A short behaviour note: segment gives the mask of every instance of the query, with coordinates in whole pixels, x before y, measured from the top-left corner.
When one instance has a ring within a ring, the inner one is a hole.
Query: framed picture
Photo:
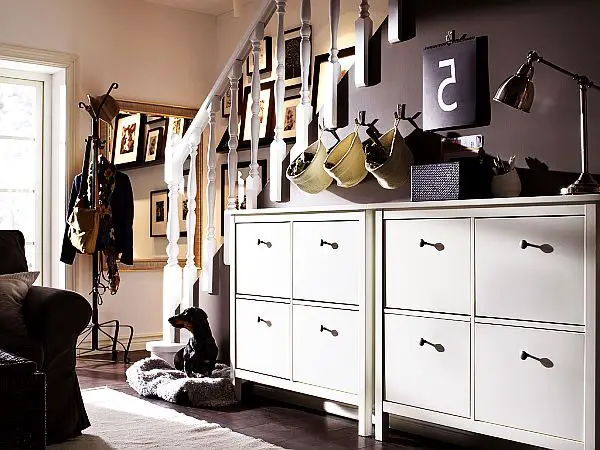
[[[166,237],[167,225],[168,203],[168,190],[164,190],[150,191],[150,237]]]
[[[221,101],[222,103],[221,107],[222,114],[222,118],[227,118],[230,116],[231,106],[231,91],[228,87]],[[243,98],[243,77],[241,77],[239,82],[238,91],[238,101],[237,105],[238,109],[238,115],[242,114],[241,110]]]
[[[185,131],[185,119],[182,117],[168,117],[168,126],[166,140],[167,146],[171,142],[175,136],[182,138]]]
[[[268,73],[272,71],[273,49],[272,41],[272,37],[266,36],[263,40],[260,45],[259,54],[259,62],[260,74]],[[254,65],[252,59],[252,52],[246,60],[246,73],[248,77],[253,73],[253,69]]]
[[[224,212],[227,208],[227,203],[229,195],[229,177],[228,164],[226,163],[221,165],[221,236],[224,236]],[[250,173],[250,161],[238,162],[238,179],[242,179],[245,181]],[[259,167],[259,171],[261,178],[263,190],[265,188],[267,181],[267,159],[257,160]],[[237,192],[238,196],[238,210],[240,203],[244,203],[245,200],[239,201],[239,192]]]
[[[320,111],[324,104],[324,100],[329,89],[328,80],[328,65],[329,53],[327,53],[315,56],[314,68],[315,67],[312,89],[312,102],[313,110],[316,114]],[[341,75],[340,80],[343,78],[354,63],[354,55],[355,51],[354,47],[344,49],[340,50],[338,55],[341,66]]]
[[[259,125],[259,139],[265,139],[273,136],[274,132],[275,107],[274,102],[274,81],[261,84],[260,100]],[[244,91],[244,96],[242,120],[240,133],[241,141],[251,141],[251,123],[252,113],[251,108],[252,104],[251,97],[251,86],[247,86]]]
[[[138,159],[141,123],[141,114],[135,114],[131,115],[118,115],[115,134],[115,143],[114,164],[117,166],[123,164],[136,162]]]
[[[300,32],[301,28],[299,27],[285,31],[285,86],[291,88],[301,86],[302,82],[301,63],[301,37]],[[312,60],[312,45],[311,47],[311,55],[309,55],[310,60]],[[308,66],[312,69],[312,65]],[[309,74],[309,81],[310,79],[310,72]]]
[[[160,161],[164,161],[164,154],[166,143],[166,134],[168,122],[168,119],[164,118],[158,118],[160,119],[153,118],[153,120],[147,122],[145,126],[146,133],[146,137],[144,141],[144,162]]]
[[[159,128],[147,132],[146,137],[144,162],[156,161],[159,148],[159,144],[161,137],[161,131],[163,131]]]
[[[284,115],[283,128],[283,139],[292,139],[296,137],[296,109],[301,99],[301,95],[292,97],[284,99],[283,111]]]

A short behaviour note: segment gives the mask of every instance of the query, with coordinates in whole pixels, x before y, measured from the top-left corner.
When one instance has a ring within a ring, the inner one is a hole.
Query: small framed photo
[[[274,81],[261,84],[259,119],[259,139],[264,139],[273,136],[274,130],[274,120],[275,116],[274,99]],[[244,98],[243,111],[240,136],[242,141],[251,141],[251,125],[252,111],[251,86],[247,86],[244,91]]]
[[[222,118],[228,118],[230,115],[232,101],[231,103],[231,91],[228,87],[221,101],[222,105],[221,112],[222,110]],[[238,115],[241,115],[242,113],[241,109],[243,100],[243,77],[239,80],[238,93],[238,100],[237,105]]]
[[[150,191],[150,237],[166,237],[167,225],[168,203],[168,190],[164,190]]]
[[[115,137],[115,145],[114,164],[117,166],[129,163],[135,163],[138,159],[138,153],[140,139],[141,119],[141,114],[136,114],[132,115],[123,115],[117,118]]]
[[[168,119],[164,118],[153,118],[153,120],[147,122],[145,127],[146,131],[146,137],[144,143],[144,162],[160,161],[164,160],[164,153],[166,142],[166,134],[168,122]]]
[[[168,126],[166,140],[168,146],[172,141],[175,136],[182,138],[184,134],[185,130],[185,119],[182,117],[169,117],[168,122]]]
[[[266,36],[263,40],[260,45],[259,54],[259,62],[260,74],[268,73],[272,71],[273,50],[272,37]],[[248,77],[253,74],[254,63],[252,59],[252,52],[246,60],[246,73]]]
[[[286,31],[284,35],[285,39],[285,86],[291,88],[301,86],[302,82],[301,61],[301,37],[300,32],[301,28],[297,27]],[[309,56],[309,60],[312,61],[312,52]],[[308,66],[312,69],[312,64]],[[311,76],[309,72],[309,81]]]
[[[159,144],[161,137],[161,128],[148,131],[146,136],[145,155],[144,161],[147,162],[156,161],[159,148]]]
[[[296,109],[301,100],[301,96],[297,96],[292,97],[284,99],[283,112],[284,116],[283,125],[283,138],[286,139],[296,138]]]

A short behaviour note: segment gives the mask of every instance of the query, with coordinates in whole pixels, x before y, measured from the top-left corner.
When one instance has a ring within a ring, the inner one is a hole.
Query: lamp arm
[[[570,77],[576,81],[582,86],[595,89],[600,90],[600,86],[591,81],[587,76],[574,73],[562,67],[547,60],[541,57],[537,52],[533,51],[528,54],[528,61],[541,63],[561,73]]]

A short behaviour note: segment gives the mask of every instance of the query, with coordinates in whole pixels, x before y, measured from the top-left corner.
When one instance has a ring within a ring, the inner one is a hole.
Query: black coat
[[[118,253],[121,253],[120,262],[129,265],[133,265],[133,229],[134,207],[132,186],[128,176],[118,170],[115,174],[115,185],[111,203],[113,226],[115,233],[116,249]],[[75,258],[77,251],[72,245],[68,236],[68,225],[66,225],[63,241],[61,256],[61,261],[67,264],[72,264]],[[78,174],[73,180],[67,214],[67,218],[71,214],[79,194],[82,175]]]

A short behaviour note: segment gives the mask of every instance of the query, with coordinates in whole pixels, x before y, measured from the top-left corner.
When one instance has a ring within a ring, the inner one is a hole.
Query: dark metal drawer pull
[[[321,238],[320,246],[328,245],[331,246],[334,250],[339,248],[339,245],[335,242],[331,243],[326,241],[322,239]]]
[[[530,243],[525,240],[521,240],[520,245],[520,249],[525,249],[529,247],[536,248],[540,249],[542,252],[547,253],[551,253],[554,251],[553,247],[549,244],[544,244],[538,245]]]
[[[520,356],[521,360],[525,360],[529,358],[533,359],[540,362],[540,364],[546,368],[550,368],[555,367],[553,363],[550,359],[546,358],[539,358],[534,356],[530,354],[525,351],[522,351]]]
[[[434,344],[428,341],[423,338],[421,338],[418,345],[423,346],[426,344],[431,346],[438,352],[444,352],[445,350],[444,346],[441,344]]]
[[[258,244],[256,245],[260,245],[262,244],[266,245],[267,248],[271,248],[272,247],[272,243],[267,241],[263,241],[260,239],[258,239]]]
[[[340,335],[339,334],[337,330],[332,330],[327,328],[322,325],[321,324],[320,330],[321,332],[326,331],[330,332],[332,336],[336,337],[336,336]]]
[[[259,316],[257,321],[258,323],[263,322],[269,327],[273,326],[272,325],[272,322],[269,320],[265,320],[263,319]]]
[[[439,251],[442,251],[446,248],[445,247],[442,243],[437,243],[433,244],[421,239],[419,245],[421,248],[427,246],[431,246],[435,248],[435,249]]]

